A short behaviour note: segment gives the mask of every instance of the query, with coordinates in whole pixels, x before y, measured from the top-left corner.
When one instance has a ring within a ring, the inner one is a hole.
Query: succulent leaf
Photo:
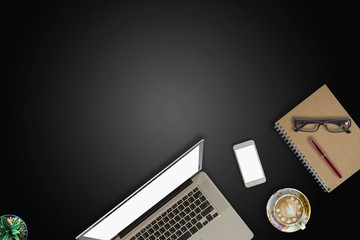
[[[11,233],[13,236],[16,235],[20,234],[20,231],[13,229],[12,228]]]
[[[18,230],[22,227],[24,223],[22,222],[20,222],[16,224],[15,223],[12,225],[12,229]]]
[[[5,217],[1,217],[1,223],[4,228],[8,229],[12,228],[11,227],[9,223]]]
[[[18,236],[19,235],[13,235],[14,240],[20,240]]]
[[[4,240],[11,240],[10,234],[8,232],[3,239]]]
[[[12,227],[16,226],[19,222],[19,218],[17,216],[14,220],[13,224],[11,225]]]

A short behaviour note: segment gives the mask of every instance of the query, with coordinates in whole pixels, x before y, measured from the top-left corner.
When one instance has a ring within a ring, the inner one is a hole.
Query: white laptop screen
[[[175,161],[149,181],[147,183],[117,206],[83,233],[78,236],[78,239],[82,239],[82,237],[93,239],[110,240],[121,231],[151,208],[170,193],[195,174],[201,169],[201,163],[202,153],[199,153],[202,149],[199,142],[195,147]]]

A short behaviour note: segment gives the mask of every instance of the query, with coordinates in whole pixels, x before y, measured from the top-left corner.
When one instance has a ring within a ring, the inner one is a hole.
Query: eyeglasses
[[[306,132],[315,132],[319,129],[320,125],[324,125],[327,130],[328,131],[332,133],[337,133],[341,132],[352,133],[349,129],[351,125],[351,121],[350,119],[338,120],[305,120],[295,119],[294,122],[295,129],[294,130],[295,132],[299,131]]]

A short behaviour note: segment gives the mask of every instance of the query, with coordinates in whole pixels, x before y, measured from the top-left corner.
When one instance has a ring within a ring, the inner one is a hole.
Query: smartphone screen
[[[266,181],[265,177],[258,154],[256,149],[255,144],[252,140],[246,142],[238,144],[234,146],[234,150],[239,167],[246,187],[250,187],[264,182]]]

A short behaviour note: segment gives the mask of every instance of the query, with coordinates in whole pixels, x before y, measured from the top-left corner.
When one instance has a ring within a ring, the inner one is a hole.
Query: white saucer
[[[311,209],[309,201],[305,195],[301,192],[295,189],[291,188],[284,188],[279,190],[272,195],[268,201],[266,208],[267,216],[271,224],[280,231],[289,233],[298,231],[301,228],[296,224],[288,226],[278,222],[274,215],[274,206],[277,200],[283,196],[286,195],[290,194],[295,196],[299,198],[302,202],[304,207],[304,213],[303,217],[305,225],[309,220],[311,212]]]

